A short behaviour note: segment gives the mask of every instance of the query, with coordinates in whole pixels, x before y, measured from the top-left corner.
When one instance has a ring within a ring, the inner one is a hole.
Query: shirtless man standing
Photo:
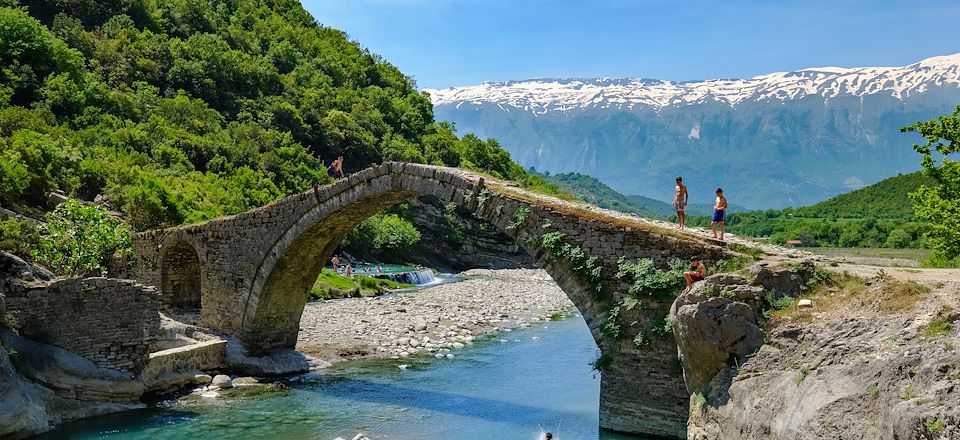
[[[678,176],[676,179],[675,197],[672,203],[677,212],[677,218],[678,224],[677,229],[683,229],[685,224],[685,211],[688,201],[688,193],[687,189],[682,182],[682,177]]]
[[[725,213],[728,208],[727,200],[724,197],[722,188],[717,188],[716,193],[717,196],[714,207],[714,212],[712,220],[711,227],[713,234],[713,238],[717,239],[717,225],[719,224],[720,231],[719,240],[724,240]]]

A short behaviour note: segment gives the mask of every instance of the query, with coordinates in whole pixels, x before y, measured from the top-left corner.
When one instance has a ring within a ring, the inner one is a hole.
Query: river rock
[[[231,378],[226,375],[220,374],[213,377],[212,382],[211,381],[212,386],[218,387],[223,389],[227,389],[232,388],[233,384]]]
[[[736,359],[742,362],[763,344],[763,333],[757,322],[755,310],[749,304],[726,297],[707,297],[704,293],[705,285],[701,285],[676,299],[671,310],[671,315],[686,387],[690,394],[702,391],[715,375],[727,366],[730,359]]]
[[[220,397],[220,393],[216,391],[208,391],[201,394],[200,397],[206,399],[213,399],[218,398]]]
[[[258,380],[252,377],[241,377],[231,380],[232,387],[238,387],[254,385],[259,384]]]
[[[212,378],[210,375],[206,374],[196,374],[194,377],[194,383],[203,385],[204,384],[209,384],[212,382]]]

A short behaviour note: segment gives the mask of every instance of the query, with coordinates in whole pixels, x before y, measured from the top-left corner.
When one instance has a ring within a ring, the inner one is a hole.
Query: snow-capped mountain
[[[497,138],[521,164],[552,172],[574,171],[594,175],[622,192],[669,200],[675,175],[689,175],[695,185],[729,187],[739,195],[738,203],[751,208],[781,207],[808,204],[896,174],[919,169],[919,158],[910,146],[921,139],[898,131],[902,126],[948,113],[960,103],[960,54],[929,58],[904,67],[814,68],[768,74],[746,79],[722,79],[683,82],[643,79],[540,79],[485,83],[480,85],[429,90],[438,119],[454,121],[459,132]]]
[[[825,67],[804,69],[793,72],[778,72],[746,79],[718,79],[702,81],[677,82],[645,79],[534,79],[521,81],[489,82],[480,85],[426,90],[430,94],[435,105],[450,105],[492,103],[513,107],[538,114],[554,111],[594,108],[630,109],[640,106],[657,109],[670,106],[716,101],[735,107],[741,104],[765,100],[791,100],[814,95],[829,99],[841,95],[858,96],[884,94],[900,99],[924,93],[932,86],[960,85],[960,53],[954,55],[934,57],[904,67],[873,67],[851,68]]]

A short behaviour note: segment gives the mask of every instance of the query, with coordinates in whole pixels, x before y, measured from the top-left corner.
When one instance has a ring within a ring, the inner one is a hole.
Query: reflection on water
[[[537,439],[545,429],[554,433],[556,439],[623,439],[634,438],[598,432],[599,379],[588,365],[596,357],[596,347],[582,319],[574,318],[505,334],[460,352],[455,359],[409,358],[401,361],[411,366],[403,372],[398,367],[400,360],[365,361],[332,368],[309,383],[295,385],[291,391],[267,397],[200,403],[177,403],[164,407],[97,418],[71,424],[40,438],[107,439],[331,439],[340,436],[348,439],[361,432],[373,439]]]

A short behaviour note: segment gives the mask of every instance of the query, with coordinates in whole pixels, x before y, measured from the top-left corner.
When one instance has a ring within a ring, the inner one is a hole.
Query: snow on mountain
[[[638,107],[657,110],[669,106],[716,101],[735,107],[742,103],[771,100],[793,100],[816,94],[827,100],[842,95],[858,97],[875,94],[886,94],[900,99],[925,92],[932,86],[960,86],[960,53],[952,55],[933,57],[904,67],[872,67],[850,68],[827,67],[803,69],[793,72],[778,72],[746,79],[718,79],[702,81],[679,82],[643,79],[534,79],[521,81],[487,82],[480,85],[442,89],[427,89],[435,105],[450,105],[490,103],[517,108],[537,114],[553,111],[566,111],[591,108],[631,109]]]

